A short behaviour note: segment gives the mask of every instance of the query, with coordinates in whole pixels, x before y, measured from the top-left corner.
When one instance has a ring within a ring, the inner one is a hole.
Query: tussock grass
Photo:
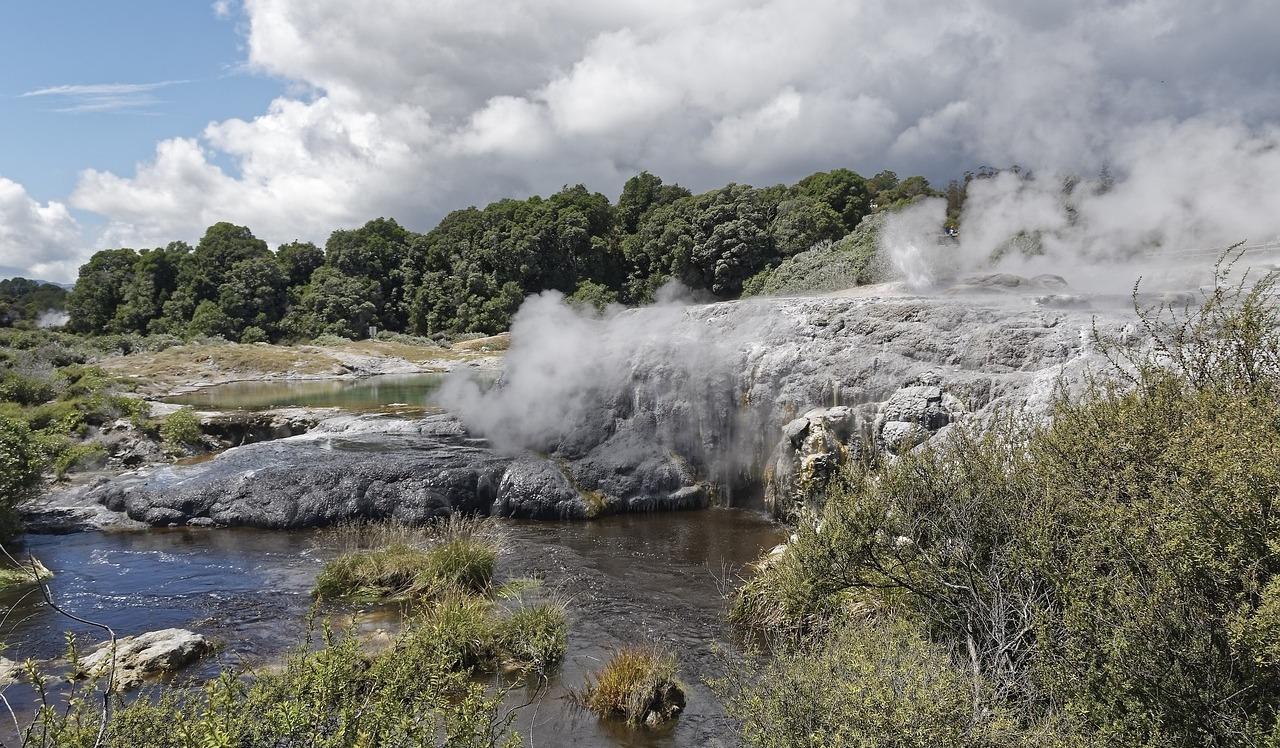
[[[519,608],[497,622],[495,633],[501,666],[507,669],[526,671],[543,672],[561,660],[566,652],[568,627],[565,605],[558,603],[544,603],[537,605]]]
[[[318,576],[314,593],[319,599],[350,599],[364,601],[439,598],[454,590],[477,595],[486,591],[491,584],[500,548],[499,536],[495,524],[485,519],[451,517],[423,529],[391,524],[347,526],[338,532],[338,543],[352,548],[326,564]]]
[[[656,725],[673,718],[683,709],[685,702],[683,689],[677,679],[678,663],[674,654],[660,650],[655,646],[625,648],[618,652],[594,675],[589,677],[584,688],[572,695],[576,703],[603,718],[620,719],[631,725]]]

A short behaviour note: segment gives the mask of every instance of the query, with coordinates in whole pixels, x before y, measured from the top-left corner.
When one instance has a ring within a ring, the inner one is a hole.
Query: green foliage
[[[299,650],[280,671],[244,680],[229,672],[200,689],[164,692],[157,700],[139,699],[117,706],[108,725],[106,745],[136,748],[205,748],[209,746],[273,746],[414,748],[429,746],[456,748],[515,748],[523,743],[510,729],[515,713],[502,708],[501,693],[493,694],[472,678],[471,668],[458,667],[459,653],[452,648],[466,638],[451,630],[436,630],[440,637],[415,636],[412,628],[389,650],[370,659],[363,654],[358,641],[352,637],[330,638],[319,651]],[[83,700],[64,713],[51,707],[39,715],[33,734],[38,744],[89,748],[97,736],[97,716],[90,701]]]
[[[799,294],[829,292],[875,282],[879,271],[877,248],[878,237],[884,221],[884,213],[876,213],[865,218],[856,230],[835,242],[822,242],[783,261],[776,267],[764,270],[750,278],[744,285],[742,296]]]
[[[0,415],[0,540],[6,540],[14,535],[17,530],[15,507],[39,483],[43,466],[43,461],[37,444],[28,426],[22,421]]]
[[[832,241],[844,235],[845,231],[839,215],[824,202],[812,198],[800,196],[784,200],[778,205],[776,214],[770,226],[777,255],[784,258],[790,257],[807,249],[822,241]]]
[[[766,265],[774,255],[773,241],[768,229],[777,207],[766,192],[744,185],[732,184],[704,194],[683,198],[652,211],[640,225],[636,242],[627,245],[628,259],[635,269],[629,282],[629,293],[633,299],[649,299],[656,288],[653,280],[671,277],[693,288],[706,289],[721,297],[737,296],[745,280]]]
[[[219,290],[216,304],[226,322],[208,324],[222,326],[225,334],[238,339],[247,327],[255,327],[263,337],[266,330],[274,330],[286,311],[286,275],[271,255],[242,260],[230,270]],[[191,331],[198,334],[219,334],[209,329],[201,329],[197,321],[206,302],[201,302],[192,320]]]
[[[207,299],[200,302],[196,308],[187,327],[188,334],[193,335],[213,337],[225,337],[233,333],[233,322],[216,302]]]
[[[374,323],[381,302],[379,285],[371,279],[347,276],[329,266],[324,266],[314,272],[308,285],[303,288],[298,302],[285,318],[284,327],[293,335],[300,338],[312,338],[325,334],[335,335],[346,339],[364,338],[367,334],[368,327]]]
[[[276,260],[287,279],[288,288],[294,288],[306,285],[314,272],[324,263],[325,255],[323,251],[310,242],[293,242],[279,247],[275,255]]]
[[[79,332],[105,332],[112,331],[117,308],[122,303],[125,289],[129,284],[134,265],[139,257],[133,249],[122,248],[101,251],[94,254],[87,263],[80,268],[76,284],[67,301],[69,317],[68,327]]]
[[[179,286],[187,290],[191,297],[197,301],[217,299],[221,289],[240,262],[272,257],[266,243],[255,237],[249,228],[221,221],[209,227],[186,262],[182,264],[179,276]]]
[[[104,447],[95,443],[68,443],[56,450],[51,465],[55,478],[61,480],[69,472],[73,470],[80,470],[103,466],[108,456]]]
[[[159,428],[160,435],[166,446],[175,449],[183,449],[199,444],[203,436],[199,419],[191,408],[184,407],[172,413],[165,417]]]
[[[583,280],[571,295],[566,298],[567,303],[579,308],[588,309],[601,314],[609,305],[619,303],[618,294],[604,285],[588,280]]]
[[[0,327],[33,327],[39,322],[41,314],[48,312],[59,312],[65,309],[68,292],[59,285],[17,277],[0,280]]]
[[[891,620],[881,622],[845,624],[817,643],[800,643],[778,649],[770,660],[752,660],[732,677],[713,684],[725,699],[728,711],[740,721],[745,744],[753,748],[815,748],[819,746],[846,746],[850,748],[973,748],[1008,744],[998,734],[1011,726],[1008,719],[987,712],[975,724],[970,677],[945,648],[928,640],[916,627],[903,621]]]
[[[660,286],[673,279],[728,299],[738,295],[749,278],[817,245],[842,238],[869,212],[872,198],[884,206],[900,204],[922,194],[935,194],[921,176],[900,180],[890,171],[867,180],[845,168],[811,175],[796,185],[759,188],[734,184],[696,196],[645,171],[626,181],[615,208],[605,196],[575,184],[545,198],[511,199],[451,212],[426,234],[413,233],[389,218],[377,218],[358,228],[332,232],[322,251],[311,243],[292,242],[273,252],[246,227],[223,222],[210,226],[194,250],[180,241],[156,249],[108,249],[95,254],[84,266],[67,306],[72,329],[85,333],[154,334],[220,337],[251,340],[310,339],[327,333],[350,339],[366,337],[371,329],[420,335],[494,334],[504,330],[526,295],[556,289],[598,309],[607,298],[630,303],[648,302]]]
[[[507,616],[498,620],[495,632],[496,650],[500,653],[501,663],[505,668],[531,671],[544,672],[562,659],[566,651],[568,627],[566,612],[563,605],[551,603],[518,608]]]
[[[819,200],[831,208],[843,224],[845,232],[852,231],[870,211],[871,192],[866,180],[849,169],[836,169],[829,172],[818,172],[802,179],[796,186],[798,192],[802,195]]]
[[[1047,724],[1070,724],[1076,737],[1111,746],[1263,745],[1277,736],[1280,672],[1275,669],[1280,526],[1271,509],[1280,478],[1280,326],[1272,298],[1275,277],[1249,287],[1220,283],[1196,312],[1183,316],[1166,309],[1143,311],[1142,320],[1156,347],[1154,356],[1106,347],[1119,364],[1111,377],[1094,381],[1086,397],[1061,398],[1048,424],[1021,423],[1012,416],[982,431],[962,427],[931,448],[884,463],[856,467],[827,496],[820,517],[800,518],[795,541],[745,585],[732,610],[735,621],[784,641],[870,620],[908,620],[922,636],[959,656],[971,676],[975,725],[984,714],[1016,713],[1020,740]]]
[[[678,185],[665,185],[662,179],[644,170],[639,174],[627,180],[617,203],[617,212],[621,230],[627,234],[633,234],[637,232],[642,221],[652,210],[682,198],[692,196],[690,191]]]
[[[589,677],[583,691],[574,694],[575,700],[583,707],[602,717],[622,720],[631,725],[654,725],[672,718],[684,708],[684,692],[677,678],[678,662],[674,655],[651,646],[626,648],[618,652],[595,674]]]

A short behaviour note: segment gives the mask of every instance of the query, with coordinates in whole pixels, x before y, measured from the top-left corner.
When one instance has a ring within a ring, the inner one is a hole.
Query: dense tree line
[[[429,232],[418,234],[382,217],[357,229],[333,231],[323,249],[305,241],[286,244],[273,251],[247,227],[218,222],[193,247],[181,241],[156,249],[109,248],[95,254],[82,268],[67,305],[72,330],[87,333],[128,333],[220,336],[244,342],[308,339],[325,333],[358,339],[373,329],[428,335],[500,332],[527,294],[555,288],[582,304],[645,303],[670,279],[724,298],[737,297],[748,279],[821,241],[841,239],[871,212],[934,192],[922,176],[900,180],[888,170],[867,179],[846,168],[811,175],[790,186],[754,187],[734,183],[697,195],[646,172],[629,179],[616,203],[577,184],[547,197],[501,200],[484,207],[453,211]]]
[[[45,282],[17,277],[9,279],[0,280],[0,327],[29,327],[39,324],[42,314],[63,312],[66,305],[67,291],[60,286]]]

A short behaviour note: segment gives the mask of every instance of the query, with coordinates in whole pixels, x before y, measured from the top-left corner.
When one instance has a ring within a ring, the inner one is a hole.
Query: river
[[[509,550],[499,560],[498,579],[533,576],[544,580],[543,591],[567,602],[570,624],[567,656],[536,705],[518,711],[517,730],[534,746],[726,746],[735,744],[734,727],[702,680],[716,669],[715,648],[729,644],[731,636],[723,621],[722,583],[783,539],[782,529],[753,510],[716,508],[689,512],[613,516],[587,522],[503,521]],[[224,669],[271,665],[302,641],[315,574],[336,552],[329,530],[285,532],[218,528],[28,535],[27,548],[57,574],[49,586],[58,602],[78,615],[110,625],[120,636],[168,627],[190,628],[221,643],[218,653],[176,676],[178,683],[199,682]],[[672,648],[681,659],[681,676],[689,690],[688,709],[664,730],[634,730],[600,720],[571,706],[565,695],[620,647],[651,642]],[[34,601],[11,594],[0,601],[15,606],[0,628],[10,658],[54,659],[63,652],[65,630],[98,641],[93,633]],[[254,388],[253,400],[293,406],[288,391],[314,397],[319,391],[293,382]],[[373,400],[424,405],[431,389],[427,379],[421,392],[409,393],[403,385],[380,387]],[[395,628],[393,612],[365,616],[364,629]],[[367,389],[355,388],[362,404],[342,403],[343,407],[373,408]],[[22,687],[10,687],[9,696],[23,706]],[[209,399],[208,404],[226,408],[230,403]],[[242,399],[235,407],[255,407]]]

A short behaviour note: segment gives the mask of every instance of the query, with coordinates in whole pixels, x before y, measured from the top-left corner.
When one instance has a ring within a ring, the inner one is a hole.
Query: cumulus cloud
[[[626,177],[644,168],[699,189],[733,180],[765,183],[793,180],[815,169],[844,165],[872,173],[884,167],[943,179],[975,165],[1019,163],[1042,175],[1092,174],[1109,165],[1120,184],[1090,220],[1095,227],[1123,218],[1125,198],[1175,243],[1206,218],[1178,216],[1186,198],[1222,209],[1218,223],[1248,221],[1242,228],[1266,232],[1250,202],[1227,204],[1241,192],[1221,176],[1209,180],[1221,193],[1207,196],[1196,188],[1198,170],[1230,164],[1247,169],[1256,186],[1271,186],[1250,159],[1276,145],[1273,123],[1280,119],[1280,67],[1274,64],[1280,16],[1268,0],[1199,3],[1159,0],[1029,4],[1009,0],[947,1],[733,0],[589,3],[582,0],[484,0],[463,4],[389,0],[376,11],[342,0],[246,0],[217,7],[242,16],[250,67],[294,84],[260,116],[213,123],[201,133],[164,142],[132,175],[85,171],[70,203],[108,218],[100,244],[192,238],[216,219],[246,223],[272,242],[324,238],[328,230],[387,214],[423,230],[450,209],[579,182],[614,195]],[[1181,192],[1148,192],[1167,176],[1188,180]],[[1017,198],[1036,211],[1040,198],[1025,193]],[[1213,145],[1218,164],[1193,147]]]
[[[74,267],[80,252],[80,228],[65,206],[58,202],[39,203],[28,195],[22,185],[0,176],[0,266],[37,278],[61,279],[67,277],[69,269]]]

